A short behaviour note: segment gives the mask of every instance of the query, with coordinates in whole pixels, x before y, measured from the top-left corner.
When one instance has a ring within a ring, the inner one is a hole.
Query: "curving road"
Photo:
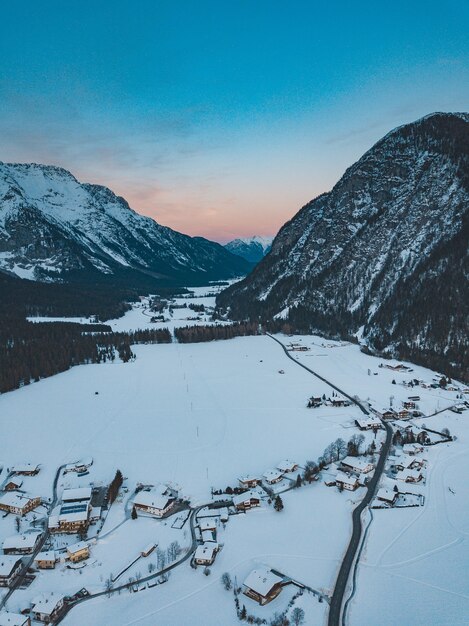
[[[365,496],[353,511],[352,516],[353,529],[351,538],[342,562],[336,581],[330,605],[328,620],[328,626],[340,626],[341,614],[344,596],[357,551],[360,545],[362,533],[362,528],[361,515],[363,511],[370,503],[373,498],[383,472],[386,460],[392,440],[392,427],[387,423],[383,422],[386,432],[386,439],[381,449],[379,458],[373,476],[367,485],[367,490]]]
[[[380,451],[380,455],[373,476],[368,483],[366,493],[364,497],[353,511],[352,516],[353,529],[351,538],[340,567],[330,604],[328,619],[328,626],[340,626],[343,601],[351,571],[361,542],[362,534],[362,528],[361,515],[363,511],[370,503],[374,496],[383,472],[392,441],[393,430],[388,423],[383,422],[386,432],[386,439]],[[357,406],[367,416],[370,412],[362,405],[360,401],[348,394],[333,383],[291,356],[285,345],[275,337],[267,333],[265,334],[282,346],[285,353],[292,361],[318,378],[346,397]]]

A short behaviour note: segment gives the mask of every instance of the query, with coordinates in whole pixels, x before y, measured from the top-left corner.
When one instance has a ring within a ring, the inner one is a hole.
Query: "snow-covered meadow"
[[[129,519],[129,504],[136,484],[170,483],[194,506],[211,502],[211,490],[235,485],[241,475],[261,475],[284,459],[291,459],[303,466],[307,460],[317,460],[326,446],[339,437],[346,441],[358,431],[353,421],[362,415],[356,406],[305,408],[309,396],[330,396],[332,388],[287,358],[280,346],[266,335],[199,344],[140,345],[133,348],[137,360],[75,367],[64,373],[0,396],[1,464],[6,468],[21,462],[41,463],[40,474],[24,479],[24,490],[50,499],[56,467],[89,456],[95,460],[87,478],[70,473],[59,478],[58,493],[65,487],[108,484],[118,467],[124,472],[126,492],[111,509],[87,565],[77,572],[60,565],[53,571],[41,572],[29,588],[15,592],[8,604],[10,611],[24,608],[38,592],[54,589],[70,595],[85,585],[92,592],[103,588],[104,581],[131,562],[150,541],[164,548],[176,539],[184,550],[191,542],[187,523],[181,530],[171,528],[172,520]],[[330,595],[351,531],[351,512],[364,490],[342,493],[319,482],[281,494],[286,508],[278,514],[265,500],[259,508],[230,518],[225,528],[218,527],[218,540],[223,546],[208,576],[190,567],[188,561],[175,569],[167,583],[134,595],[127,592],[88,601],[74,608],[63,622],[68,626],[103,624],[152,626],[156,623],[178,626],[190,615],[191,625],[230,626],[237,623],[233,594],[224,590],[219,577],[227,570],[240,585],[251,569],[264,563],[320,592]],[[467,590],[462,573],[469,562],[467,550],[467,489],[463,481],[468,429],[465,417],[447,411],[415,421],[438,431],[447,426],[459,440],[425,450],[428,465],[424,508],[374,511],[358,573],[357,589],[349,608],[351,624],[374,625],[378,610],[381,624],[416,623],[424,606],[439,615],[438,624],[458,624],[457,618],[467,609]],[[412,390],[399,383],[411,377],[431,381],[434,373],[413,365],[411,375],[379,367],[381,360],[362,353],[357,345],[328,341],[318,337],[279,337],[282,342],[302,344],[310,350],[290,354],[348,392],[378,409],[399,405],[413,393],[420,394],[419,408],[426,416],[456,403],[456,392],[433,388]],[[151,325],[146,301],[139,302],[122,319],[109,322],[114,330],[130,330]],[[308,593],[301,600],[308,624],[320,624],[326,621],[327,605]],[[269,618],[274,612],[285,610],[289,597],[286,591],[263,609],[247,598],[243,600],[251,614]],[[194,310],[175,308],[168,327],[193,324]],[[0,517],[0,540],[14,533],[14,517]],[[133,565],[124,576],[145,574],[150,559]],[[212,290],[195,290],[194,302],[213,306],[213,297],[199,297]],[[438,607],[450,605],[447,623]],[[198,323],[209,323],[209,312],[202,314]],[[397,595],[406,600],[396,604]],[[98,530],[91,526],[89,537]]]

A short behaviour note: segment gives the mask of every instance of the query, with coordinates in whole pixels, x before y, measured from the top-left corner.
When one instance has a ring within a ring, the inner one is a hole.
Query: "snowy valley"
[[[2,422],[0,472],[0,540],[5,554],[0,557],[0,585],[5,571],[20,558],[23,568],[0,591],[0,624],[39,623],[52,610],[54,624],[177,625],[187,623],[203,626],[231,626],[239,623],[282,624],[283,618],[313,625],[328,623],[337,576],[353,531],[352,513],[366,495],[380,458],[385,458],[384,470],[363,519],[359,550],[343,592],[348,624],[361,624],[379,624],[424,623],[437,615],[439,624],[458,624],[469,609],[464,573],[469,560],[467,541],[467,494],[463,464],[469,443],[467,402],[469,390],[459,382],[445,380],[425,368],[369,356],[356,345],[317,337],[262,334],[220,341],[132,346],[136,359],[85,365],[0,396]],[[165,326],[173,333],[183,325],[210,324],[218,286],[196,288],[162,306],[155,317],[151,298],[142,298],[121,318],[108,322],[113,331]],[[390,449],[383,452],[388,430],[393,429]],[[300,365],[314,370],[322,380]]]

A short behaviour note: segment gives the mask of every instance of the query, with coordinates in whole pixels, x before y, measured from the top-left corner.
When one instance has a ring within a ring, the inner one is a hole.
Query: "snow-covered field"
[[[353,421],[362,415],[356,407],[306,409],[307,398],[331,394],[331,388],[288,359],[279,345],[266,335],[208,343],[135,346],[136,361],[81,366],[0,397],[1,463],[5,468],[24,461],[42,464],[38,476],[24,478],[24,490],[50,499],[57,466],[85,457],[94,457],[89,476],[80,478],[72,473],[59,477],[58,493],[65,487],[108,484],[118,467],[124,472],[126,491],[111,509],[85,567],[75,572],[61,563],[55,570],[41,572],[29,588],[15,592],[7,605],[10,610],[24,609],[38,592],[54,589],[68,595],[85,586],[90,592],[104,589],[105,580],[130,564],[150,541],[164,548],[176,540],[184,551],[192,543],[188,522],[180,529],[171,528],[173,520],[130,519],[129,506],[136,483],[171,483],[193,506],[211,502],[211,490],[236,485],[238,476],[262,473],[288,458],[302,465],[308,460],[317,460],[326,446],[339,437],[346,441],[358,431]],[[224,590],[219,579],[226,570],[240,585],[252,568],[265,564],[324,594],[330,594],[351,530],[351,512],[364,490],[342,493],[319,482],[281,494],[286,508],[278,513],[264,500],[261,506],[245,514],[232,515],[225,527],[218,527],[218,541],[223,547],[208,575],[191,568],[188,561],[174,569],[168,582],[135,594],[123,593],[88,601],[74,608],[63,622],[68,626],[108,624],[223,626],[238,624],[233,593]],[[358,571],[357,589],[349,608],[351,624],[467,624],[469,590],[464,573],[469,563],[468,489],[464,481],[468,436],[467,416],[445,412],[413,421],[439,431],[447,426],[458,441],[425,449],[427,483],[419,488],[426,498],[424,507],[411,509],[375,510]],[[419,407],[426,416],[456,403],[456,392],[430,388],[412,390],[399,383],[412,377],[432,381],[433,372],[413,365],[411,375],[378,367],[382,360],[361,353],[358,346],[309,337],[278,337],[285,343],[298,343],[311,349],[291,355],[379,410],[392,404],[397,407],[412,394],[420,395]],[[146,302],[141,302],[122,318],[109,322],[115,330],[129,330],[150,325]],[[307,593],[297,603],[305,609],[307,625],[325,624],[328,604]],[[286,590],[265,608],[241,596],[250,614],[268,619],[285,608],[292,594]],[[147,575],[154,556],[139,560],[125,573],[122,583],[130,576]],[[194,323],[192,309],[174,309],[169,327]],[[0,517],[0,540],[14,533],[14,517]],[[202,287],[192,301],[211,307],[213,300]],[[96,534],[100,526],[91,526],[89,537]],[[204,314],[198,323],[209,322],[209,314]]]

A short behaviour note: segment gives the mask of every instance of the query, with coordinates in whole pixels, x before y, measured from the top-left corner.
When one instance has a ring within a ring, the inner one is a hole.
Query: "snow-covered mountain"
[[[348,169],[332,191],[319,196],[301,209],[294,218],[284,225],[273,242],[272,249],[247,278],[224,291],[218,298],[219,305],[230,308],[232,315],[238,318],[249,316],[290,320],[297,328],[344,335],[357,334],[374,349],[390,351],[438,367],[460,371],[468,367],[467,332],[469,323],[469,114],[435,113],[410,124],[395,129],[376,144],[356,163]]]
[[[230,251],[230,252],[239,256],[254,264],[258,263],[269,251],[272,245],[273,237],[268,237],[254,236],[250,238],[237,238],[225,244],[225,248]]]
[[[140,276],[169,280],[183,281],[189,284],[242,275],[250,269],[250,265],[218,244],[200,237],[190,237],[177,232],[133,211],[124,199],[103,186],[80,183],[70,172],[58,167],[30,164],[12,164],[0,163],[0,268],[24,278],[43,280],[81,279],[86,276],[125,276],[126,280]]]

